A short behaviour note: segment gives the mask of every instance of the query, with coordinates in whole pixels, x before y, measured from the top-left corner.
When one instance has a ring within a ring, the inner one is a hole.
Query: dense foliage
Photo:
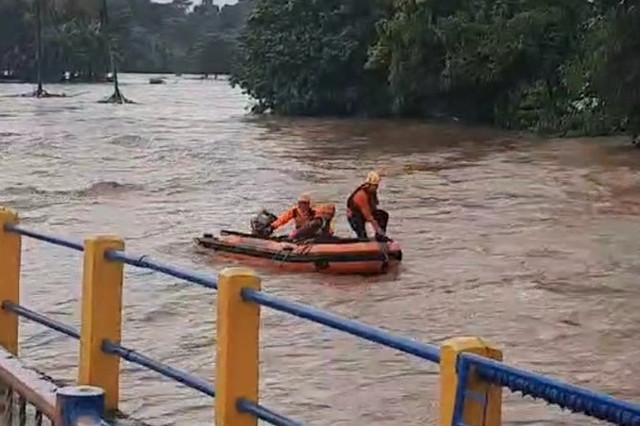
[[[640,125],[640,39],[637,35],[640,19],[639,0],[449,0],[258,0],[240,38],[238,61],[232,75],[232,84],[239,86],[255,99],[257,111],[271,110],[276,113],[314,115],[389,115],[427,117],[455,116],[463,120],[548,132],[600,134],[624,130],[635,132]]]
[[[640,128],[640,38],[636,34],[640,24],[640,0],[248,0],[220,8],[211,1],[174,0],[169,3],[156,3],[151,0],[107,0],[109,11],[109,36],[121,71],[223,73],[232,72],[231,84],[242,87],[256,102],[254,110],[293,115],[348,115],[425,117],[456,117],[462,121],[487,123],[515,129],[529,129],[541,132],[601,134],[623,131],[637,133]],[[58,80],[65,71],[77,74],[79,79],[100,80],[109,69],[109,57],[100,18],[102,0],[0,0],[0,72],[33,81],[35,77],[35,2],[40,2],[42,12],[45,80]]]
[[[170,72],[229,73],[236,39],[252,7],[253,0],[242,0],[237,4],[220,7],[209,0],[193,5],[191,0],[174,0],[170,3],[156,3],[149,0],[108,0],[109,36],[113,41],[120,70],[132,72]],[[33,81],[36,73],[35,58],[35,2],[40,1],[42,13],[43,69],[45,80],[58,81],[66,70],[85,80],[101,79],[109,70],[109,56],[100,23],[101,0],[0,0],[0,72]]]

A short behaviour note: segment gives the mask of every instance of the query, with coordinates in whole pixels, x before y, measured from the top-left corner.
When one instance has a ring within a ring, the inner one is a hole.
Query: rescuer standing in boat
[[[383,241],[387,240],[386,233],[386,229],[389,217],[387,212],[377,207],[379,202],[377,192],[380,181],[380,177],[378,173],[372,171],[368,175],[366,181],[355,190],[347,199],[347,218],[350,225],[353,230],[359,239],[368,239],[365,223],[369,222],[374,227],[376,240]]]
[[[297,205],[293,207],[284,213],[266,229],[270,236],[274,231],[287,225],[292,221],[294,221],[295,227],[296,230],[300,229],[313,219],[316,215],[315,211],[311,206],[311,200],[309,195],[304,194],[299,197]]]
[[[333,238],[334,231],[332,225],[332,221],[335,215],[335,204],[328,204],[317,207],[314,207],[315,213],[315,217],[305,225],[302,227],[293,231],[289,238],[292,240],[302,240],[314,238],[317,241],[329,239]]]

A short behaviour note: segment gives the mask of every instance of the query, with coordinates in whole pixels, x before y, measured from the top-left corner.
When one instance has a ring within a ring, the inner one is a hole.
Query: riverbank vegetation
[[[42,9],[42,74],[45,82],[62,80],[104,81],[113,65],[124,72],[231,74],[230,84],[240,87],[255,100],[254,111],[294,115],[320,115],[443,118],[546,133],[599,135],[626,132],[634,134],[640,130],[640,38],[635,34],[640,25],[640,0],[394,0],[244,0],[220,8],[211,1],[175,0],[158,4],[151,0],[109,0],[109,38],[103,34],[100,0],[1,0],[0,5],[0,79],[36,81],[36,2]]]
[[[252,8],[253,0],[240,0],[237,4],[220,7],[211,0],[204,0],[196,5],[190,0],[174,0],[169,3],[156,3],[149,0],[108,0],[109,18],[109,36],[119,70],[126,72],[159,72],[222,74],[229,72],[236,39]],[[101,0],[40,0],[42,23],[43,79],[47,82],[60,81],[66,75],[68,79],[82,81],[104,81],[111,64],[108,45],[101,33]],[[0,79],[36,81],[36,12],[37,0],[1,0],[0,5]]]
[[[607,134],[625,131],[633,134],[640,129],[640,38],[636,35],[640,24],[640,6],[636,0],[449,0],[258,0],[239,40],[239,56],[230,83],[240,87],[255,100],[254,110],[293,115],[345,115],[421,117],[425,118],[454,117],[466,122],[491,124],[510,129],[527,129],[542,133],[579,134]]]

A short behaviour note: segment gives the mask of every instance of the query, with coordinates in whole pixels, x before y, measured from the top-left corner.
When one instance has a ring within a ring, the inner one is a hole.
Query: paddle
[[[377,239],[380,250],[384,257],[384,259],[382,267],[383,270],[387,268],[388,267],[389,259],[389,250],[388,243],[386,239],[386,234],[382,236],[385,237],[385,241],[378,241]]]
[[[380,228],[383,233],[378,233],[378,228],[374,227],[374,238],[378,245],[381,253],[384,257],[382,268],[384,271],[388,265],[389,259],[389,251],[388,242],[390,239],[386,236],[386,232]]]

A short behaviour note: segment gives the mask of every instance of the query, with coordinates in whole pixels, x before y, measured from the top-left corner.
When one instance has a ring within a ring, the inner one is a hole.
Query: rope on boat
[[[272,260],[278,262],[282,263],[286,261],[290,255],[294,252],[293,248],[288,250],[282,249],[272,257]],[[300,251],[295,254],[302,255],[307,255],[311,251],[314,244],[313,239],[309,239],[304,241],[305,242]],[[282,259],[279,259],[279,257],[282,253]]]

